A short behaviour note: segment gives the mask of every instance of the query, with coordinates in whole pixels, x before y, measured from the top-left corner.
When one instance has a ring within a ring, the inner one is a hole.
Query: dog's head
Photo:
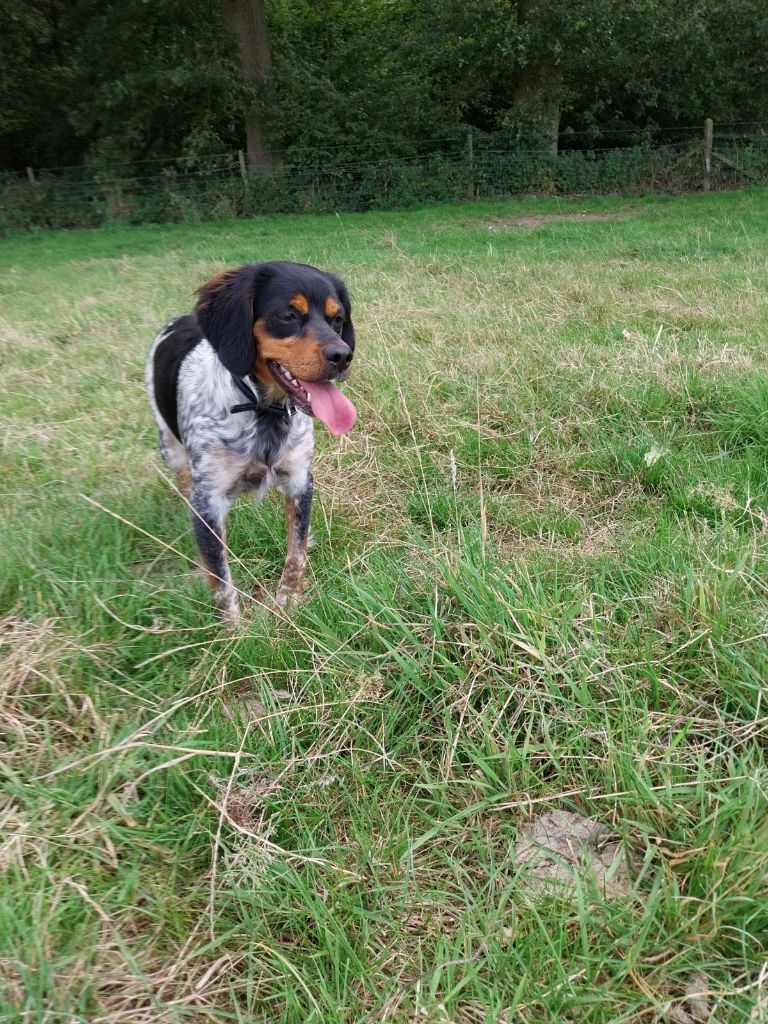
[[[307,265],[282,262],[271,262],[224,271],[199,289],[195,313],[207,339],[216,351],[223,365],[238,378],[252,373],[268,398],[274,401],[288,396],[304,411],[320,418],[334,434],[347,431],[354,421],[354,406],[329,382],[346,380],[355,347],[355,339],[348,290],[340,278]]]

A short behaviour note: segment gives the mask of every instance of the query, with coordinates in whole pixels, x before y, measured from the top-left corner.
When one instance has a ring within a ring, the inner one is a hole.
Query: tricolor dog
[[[211,590],[227,620],[238,618],[238,603],[226,555],[223,524],[235,496],[249,490],[258,500],[272,484],[286,496],[287,552],[276,600],[282,607],[301,598],[312,500],[313,419],[321,421],[334,436],[346,433],[355,422],[356,409],[336,386],[347,378],[356,345],[347,288],[337,276],[300,263],[271,262],[224,271],[199,289],[195,310],[169,321],[153,341],[146,368],[146,384],[159,432],[159,444],[164,461],[178,476],[191,504],[194,533]]]

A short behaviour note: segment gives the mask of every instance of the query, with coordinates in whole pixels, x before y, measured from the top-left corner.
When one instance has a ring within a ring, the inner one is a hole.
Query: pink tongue
[[[332,434],[336,436],[346,433],[353,425],[356,419],[356,409],[346,396],[332,384],[328,382],[309,382],[300,380],[301,385],[311,396],[311,408],[315,416],[324,423]]]

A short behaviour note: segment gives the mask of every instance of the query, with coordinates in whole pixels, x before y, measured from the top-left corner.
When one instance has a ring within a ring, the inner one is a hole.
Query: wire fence
[[[588,139],[578,133],[563,133],[558,154],[512,144],[504,137],[478,134],[420,140],[419,151],[375,157],[347,146],[285,153],[281,165],[259,174],[247,174],[242,153],[228,152],[206,156],[203,166],[190,166],[186,157],[173,161],[150,160],[102,172],[86,167],[27,169],[26,175],[0,172],[0,229],[2,233],[33,228],[97,227],[106,224],[188,221],[278,213],[399,208],[421,203],[468,201],[518,195],[629,193],[727,188],[751,182],[768,183],[768,126],[754,123],[719,125],[713,132],[711,122],[709,134],[699,126],[660,131],[602,133],[599,144],[583,145]]]

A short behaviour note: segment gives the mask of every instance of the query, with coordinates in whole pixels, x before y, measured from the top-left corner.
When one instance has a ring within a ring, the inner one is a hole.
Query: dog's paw
[[[238,599],[230,589],[217,591],[214,595],[214,600],[217,607],[220,620],[232,629],[240,620],[241,614]]]
[[[241,615],[239,607],[236,606],[232,608],[220,609],[220,619],[228,628],[232,629],[236,627],[241,620]]]
[[[287,610],[295,607],[304,601],[304,597],[303,592],[294,588],[280,586],[275,597],[275,605],[282,610]]]

